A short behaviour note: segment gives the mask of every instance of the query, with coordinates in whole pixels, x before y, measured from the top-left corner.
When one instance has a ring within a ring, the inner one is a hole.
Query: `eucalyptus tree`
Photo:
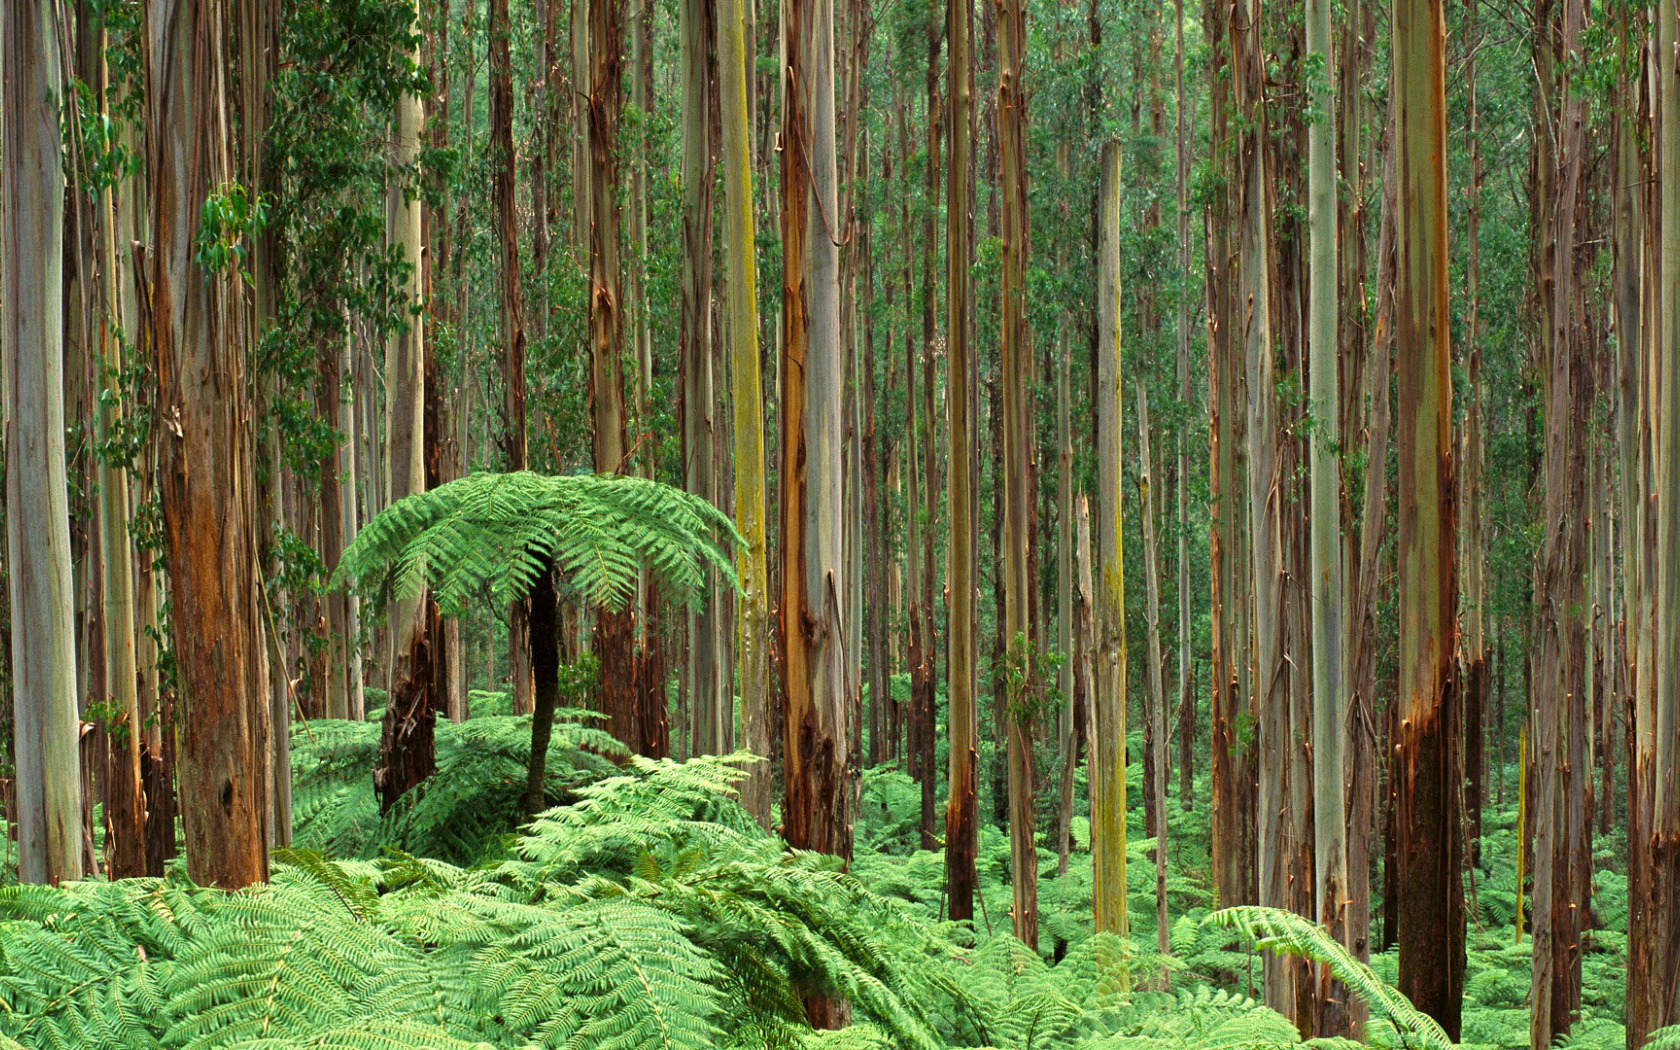
[[[1642,899],[1634,903],[1642,918],[1630,949],[1629,987],[1636,990],[1629,1041],[1680,1020],[1680,892],[1680,694],[1680,412],[1659,411],[1654,429],[1656,540],[1655,649],[1651,652],[1656,678],[1653,701],[1640,705],[1639,740],[1636,773],[1644,796],[1637,800],[1646,815],[1636,845],[1644,883]],[[1671,176],[1680,169],[1680,68],[1664,60],[1655,75],[1655,147],[1658,181],[1654,275],[1658,315],[1654,350],[1660,406],[1680,404],[1680,179]],[[1679,44],[1680,6],[1673,0],[1662,0],[1656,12],[1655,55],[1670,55]]]
[[[1398,537],[1399,675],[1394,749],[1397,762],[1399,989],[1456,1040],[1460,1029],[1465,959],[1465,935],[1460,832],[1459,698],[1455,686],[1457,580],[1450,363],[1446,176],[1445,33],[1442,0],[1395,0],[1392,4],[1397,225],[1394,279],[1399,433]]]
[[[7,196],[1,235],[0,344],[4,349],[6,514],[10,625],[20,881],[51,884],[82,878],[82,809],[67,479],[65,467],[63,297],[63,173],[58,106],[64,87],[59,64],[59,6],[45,0],[7,4],[0,26],[0,81],[0,157]]]
[[[1276,369],[1274,361],[1271,182],[1268,171],[1269,131],[1260,0],[1240,0],[1229,9],[1235,114],[1237,119],[1233,179],[1239,234],[1237,333],[1246,361],[1247,501],[1253,594],[1254,698],[1259,760],[1257,784],[1259,904],[1291,909],[1296,901],[1291,876],[1300,842],[1295,841],[1296,818],[1291,805],[1290,762],[1294,732],[1288,699],[1288,671],[1284,642],[1284,561]],[[1273,954],[1265,960],[1265,1001],[1270,1008],[1299,1021],[1295,962]]]
[[[1157,945],[1163,956],[1170,952],[1170,926],[1167,896],[1167,729],[1166,702],[1162,677],[1162,656],[1160,632],[1160,583],[1152,483],[1153,477],[1148,404],[1146,385],[1140,382],[1137,387],[1137,421],[1139,436],[1139,512],[1144,538],[1144,552],[1147,599],[1145,609],[1149,665],[1150,706],[1148,717],[1155,740],[1154,758],[1145,773],[1154,787],[1147,800],[1154,810],[1153,821],[1156,829],[1155,870]]]
[[[736,566],[742,590],[736,617],[743,745],[756,754],[767,757],[770,752],[770,705],[773,695],[769,661],[771,635],[766,528],[764,425],[757,322],[757,281],[750,118],[751,64],[744,0],[721,0],[718,15],[718,57],[725,201],[724,246],[727,279],[726,316],[733,414],[735,524],[743,539]],[[763,826],[770,825],[772,792],[767,762],[755,768],[743,789],[743,801]]]
[[[806,144],[804,148],[782,150],[783,309],[781,350],[780,637],[785,695],[785,729],[783,831],[789,845],[851,858],[853,745],[851,686],[846,680],[844,586],[841,428],[844,363],[840,345],[838,248],[827,224],[836,213],[837,165],[835,146],[833,7],[830,0],[791,0],[785,9],[786,87],[782,113],[782,142]],[[813,1025],[839,1027],[848,1015],[843,1001],[818,996],[806,1004]]]
[[[1121,382],[1121,251],[1123,227],[1120,144],[1112,141],[1103,145],[1101,156],[1097,305],[1097,356],[1094,392],[1097,440],[1099,521],[1097,530],[1094,687],[1090,719],[1090,801],[1095,929],[1125,938],[1129,932],[1126,863],[1126,654],[1124,620],[1123,526],[1121,440],[1123,393]]]
[[[954,922],[973,919],[978,829],[978,716],[975,650],[978,486],[975,416],[978,405],[969,277],[971,246],[971,200],[969,173],[973,155],[972,90],[973,9],[971,0],[947,0],[949,148],[947,166],[947,311],[946,338],[948,363],[947,502],[950,526],[949,551],[948,705],[948,802],[945,827],[949,915]]]
[[[489,127],[492,195],[500,263],[500,336],[502,344],[503,418],[503,455],[509,471],[524,470],[528,464],[527,430],[526,343],[517,214],[516,167],[513,133],[514,109],[508,0],[489,0],[488,19],[489,80]],[[532,700],[532,681],[526,642],[528,607],[518,599],[509,606],[508,637],[512,702],[515,711],[530,710]]]
[[[266,879],[269,808],[265,779],[269,726],[266,663],[257,603],[263,587],[257,573],[254,452],[247,379],[252,337],[249,319],[239,307],[244,244],[261,221],[261,203],[233,180],[237,157],[222,71],[229,62],[226,37],[211,27],[229,24],[232,14],[225,0],[204,3],[158,0],[144,12],[148,75],[147,167],[151,185],[151,339],[159,385],[157,411],[169,424],[159,442],[159,483],[167,553],[179,706],[181,815],[188,872],[197,883],[234,889]]]
[[[1348,891],[1343,752],[1346,738],[1348,684],[1345,672],[1343,609],[1345,598],[1341,512],[1339,352],[1338,231],[1335,110],[1329,91],[1336,78],[1329,0],[1308,0],[1306,7],[1306,45],[1308,66],[1323,71],[1311,75],[1311,106],[1314,116],[1308,127],[1309,304],[1308,334],[1311,405],[1311,507],[1312,727],[1315,915],[1342,944],[1351,946],[1345,907]],[[1348,1027],[1339,1006],[1347,994],[1336,986],[1327,967],[1319,967],[1315,996],[1319,1011],[1314,1028],[1315,1035],[1359,1035]]]
[[[388,245],[407,266],[397,294],[401,314],[385,342],[385,496],[393,503],[426,488],[425,438],[426,394],[426,355],[422,309],[430,256],[425,251],[422,199],[415,181],[424,127],[424,106],[416,84],[398,93],[391,130],[393,153],[387,178],[386,231]],[[433,731],[444,686],[437,673],[442,637],[429,628],[438,621],[423,590],[401,598],[388,609],[388,664],[390,686],[383,720],[380,758],[374,777],[385,809],[435,771]],[[421,36],[418,0],[403,9],[411,31],[405,66],[418,75]]]
[[[1008,686],[1007,711],[1009,819],[1013,892],[1012,919],[1014,935],[1033,948],[1038,940],[1037,867],[1034,829],[1035,785],[1033,751],[1036,728],[1031,611],[1031,539],[1033,436],[1031,353],[1026,312],[1027,191],[1024,72],[1026,29],[1023,0],[997,0],[998,32],[997,116],[1002,214],[1001,352],[999,378],[1003,433],[1002,522],[1004,618]],[[1113,491],[1103,494],[1103,521],[1118,520],[1118,473]]]
[[[1536,7],[1537,109],[1555,123],[1556,134],[1536,137],[1535,217],[1542,250],[1536,257],[1543,316],[1539,341],[1547,376],[1543,472],[1545,515],[1536,593],[1538,642],[1532,708],[1534,868],[1530,1041],[1544,1047],[1567,1032],[1580,1001],[1580,943],[1589,891],[1575,860],[1584,845],[1584,781],[1590,781],[1592,766],[1585,739],[1586,591],[1587,442],[1592,394],[1580,314],[1580,207],[1587,152],[1584,92],[1563,69],[1578,49],[1588,7],[1578,0],[1560,0],[1554,26],[1550,2]]]
[[[713,184],[715,180],[713,132],[714,86],[711,57],[715,5],[713,0],[684,0],[679,4],[681,96],[682,261],[679,328],[682,399],[683,484],[688,491],[714,501],[718,493],[714,456],[714,405],[712,371]],[[725,754],[733,748],[733,692],[718,678],[722,666],[717,649],[721,609],[715,596],[708,596],[688,614],[688,694],[692,717],[691,738],[695,754]]]
[[[623,0],[588,0],[589,229],[588,248],[589,392],[594,470],[612,474],[626,469],[628,453],[623,368],[625,336],[620,255],[621,215],[618,136],[623,106]],[[596,647],[602,666],[619,671],[602,676],[599,686],[602,706],[613,735],[640,754],[663,754],[666,734],[664,709],[641,710],[631,669],[634,656],[634,626],[630,609],[602,608],[596,619]]]

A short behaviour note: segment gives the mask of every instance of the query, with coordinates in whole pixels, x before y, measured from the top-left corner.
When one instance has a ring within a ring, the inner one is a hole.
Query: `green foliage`
[[[399,854],[373,861],[330,861],[308,850],[282,853],[271,885],[231,894],[191,886],[181,877],[0,889],[0,1034],[32,1048],[507,1047],[711,1047],[744,1030],[777,1033],[782,1045],[805,1046],[802,995],[818,991],[845,995],[874,1026],[820,1045],[938,1047],[937,1011],[960,998],[944,964],[959,954],[938,930],[869,891],[823,856],[790,852],[760,830],[730,796],[740,759],[708,758],[685,764],[634,759],[633,771],[581,789],[577,803],[551,810],[515,841],[509,859],[466,867]]]
[[[366,588],[410,598],[428,586],[445,611],[458,612],[485,595],[501,606],[528,593],[539,574],[554,566],[587,601],[616,610],[631,598],[643,570],[672,596],[693,600],[703,593],[709,568],[733,585],[736,580],[727,545],[741,542],[731,520],[702,498],[654,481],[615,475],[551,476],[522,472],[475,474],[408,497],[380,512],[358,534],[333,577],[332,586],[352,581]]]
[[[1369,966],[1360,962],[1319,925],[1286,910],[1256,907],[1235,907],[1216,912],[1209,920],[1214,925],[1243,932],[1254,948],[1297,956],[1327,966],[1336,979],[1370,1008],[1368,1035],[1376,1045],[1409,1047],[1418,1050],[1451,1050],[1454,1044],[1434,1020],[1414,1007],[1405,996],[1379,979]]]
[[[441,720],[435,726],[436,773],[381,816],[371,776],[378,757],[381,727],[377,719],[363,722],[319,720],[294,726],[292,738],[294,841],[297,846],[337,857],[373,858],[388,848],[467,865],[477,860],[524,821],[524,793],[531,746],[530,715],[478,717],[459,723]],[[573,709],[558,710],[545,767],[546,794],[551,803],[573,799],[577,788],[605,774],[628,756],[621,743],[596,725],[600,715]]]

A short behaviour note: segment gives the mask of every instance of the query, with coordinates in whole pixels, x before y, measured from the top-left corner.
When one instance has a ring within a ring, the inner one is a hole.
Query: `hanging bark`
[[[1455,550],[1456,498],[1452,440],[1445,159],[1444,22],[1440,0],[1395,0],[1393,8],[1395,67],[1394,90],[1398,217],[1395,314],[1400,418],[1408,423],[1400,432],[1398,563],[1400,632],[1399,713],[1394,752],[1404,773],[1397,785],[1400,990],[1456,1040],[1459,1036],[1465,959],[1461,850],[1460,698],[1455,673],[1457,578]]]

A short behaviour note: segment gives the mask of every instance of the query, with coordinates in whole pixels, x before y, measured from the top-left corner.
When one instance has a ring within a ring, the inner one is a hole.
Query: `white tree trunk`
[[[62,300],[62,207],[64,191],[57,106],[60,87],[54,5],[46,0],[22,0],[6,5],[0,35],[3,45],[3,116],[0,147],[7,198],[3,231],[0,342],[4,346],[6,513],[13,673],[20,881],[42,884],[81,878],[81,785],[64,433]]]

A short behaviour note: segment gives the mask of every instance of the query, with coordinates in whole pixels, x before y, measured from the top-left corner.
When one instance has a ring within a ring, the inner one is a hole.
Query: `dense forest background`
[[[925,3],[919,0],[9,0],[0,23],[0,350],[4,350],[6,525],[0,740],[0,1047],[817,1046],[1680,1046],[1680,362],[1680,18],[1673,0],[1302,0]]]

